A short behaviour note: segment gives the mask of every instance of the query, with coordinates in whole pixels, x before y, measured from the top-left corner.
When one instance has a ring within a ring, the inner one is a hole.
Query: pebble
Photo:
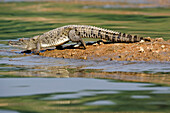
[[[153,48],[151,47],[147,47],[147,50],[149,50],[149,52],[152,52]]]
[[[106,61],[109,59],[107,58],[102,59]]]
[[[94,43],[93,46],[98,46],[99,44],[98,43]]]
[[[162,45],[161,48],[164,49],[165,47],[165,45]]]
[[[146,41],[142,40],[139,42],[140,44],[145,42]]]
[[[115,58],[110,58],[110,61],[113,61],[114,59]]]
[[[155,53],[159,53],[159,51],[155,51]]]
[[[146,36],[145,41],[149,41],[150,42],[151,41],[151,37],[147,37]]]
[[[87,58],[87,56],[81,56],[80,59],[82,59],[86,60]]]
[[[159,42],[161,42],[165,40],[162,38],[156,38],[155,40]]]
[[[75,52],[72,52],[71,55],[72,56],[76,54]]]
[[[140,46],[139,52],[142,52],[140,53],[145,52],[143,48],[141,47]]]
[[[99,42],[99,45],[104,45],[104,43],[103,42]]]

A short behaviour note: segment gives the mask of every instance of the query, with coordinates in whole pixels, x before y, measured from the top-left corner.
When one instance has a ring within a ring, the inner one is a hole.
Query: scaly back
[[[132,35],[119,32],[105,29],[93,26],[83,25],[69,25],[67,26],[63,26],[63,28],[66,28],[75,29],[77,35],[78,35],[82,38],[94,38],[103,39],[113,42],[137,42],[143,39],[143,37],[139,37],[136,35]]]

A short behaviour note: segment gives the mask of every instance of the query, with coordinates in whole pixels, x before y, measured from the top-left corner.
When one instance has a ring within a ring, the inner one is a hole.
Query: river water
[[[16,48],[12,48],[4,44],[0,44],[0,56],[1,54],[0,63],[0,112],[5,113],[46,112],[50,113],[59,112],[110,112],[114,111],[119,112],[166,112],[170,111],[170,79],[169,75],[170,69],[170,62],[141,62],[109,61],[79,60],[71,59],[53,58],[43,57],[36,55],[28,55],[21,54],[21,50]]]

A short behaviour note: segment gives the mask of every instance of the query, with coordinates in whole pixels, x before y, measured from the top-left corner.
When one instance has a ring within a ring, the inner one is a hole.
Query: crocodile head
[[[9,41],[8,43],[10,46],[17,47],[25,49],[27,48],[29,41],[28,43],[28,39],[22,38],[17,41]]]
[[[36,49],[36,44],[38,40],[36,39],[40,36],[34,36],[34,37],[27,39],[29,38],[22,38],[17,41],[9,41],[8,43],[10,46],[17,47],[29,50]]]

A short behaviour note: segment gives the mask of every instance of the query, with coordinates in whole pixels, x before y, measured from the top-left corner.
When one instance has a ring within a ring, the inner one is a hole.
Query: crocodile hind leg
[[[73,42],[80,42],[81,44],[82,46],[83,44],[84,49],[86,49],[86,45],[84,41],[81,37],[76,34],[75,30],[70,30],[69,35],[70,40]],[[76,46],[77,46],[77,45],[76,44]]]
[[[81,40],[79,40],[81,44],[81,46],[82,44],[85,50],[86,48],[86,44],[82,38],[79,39]]]

